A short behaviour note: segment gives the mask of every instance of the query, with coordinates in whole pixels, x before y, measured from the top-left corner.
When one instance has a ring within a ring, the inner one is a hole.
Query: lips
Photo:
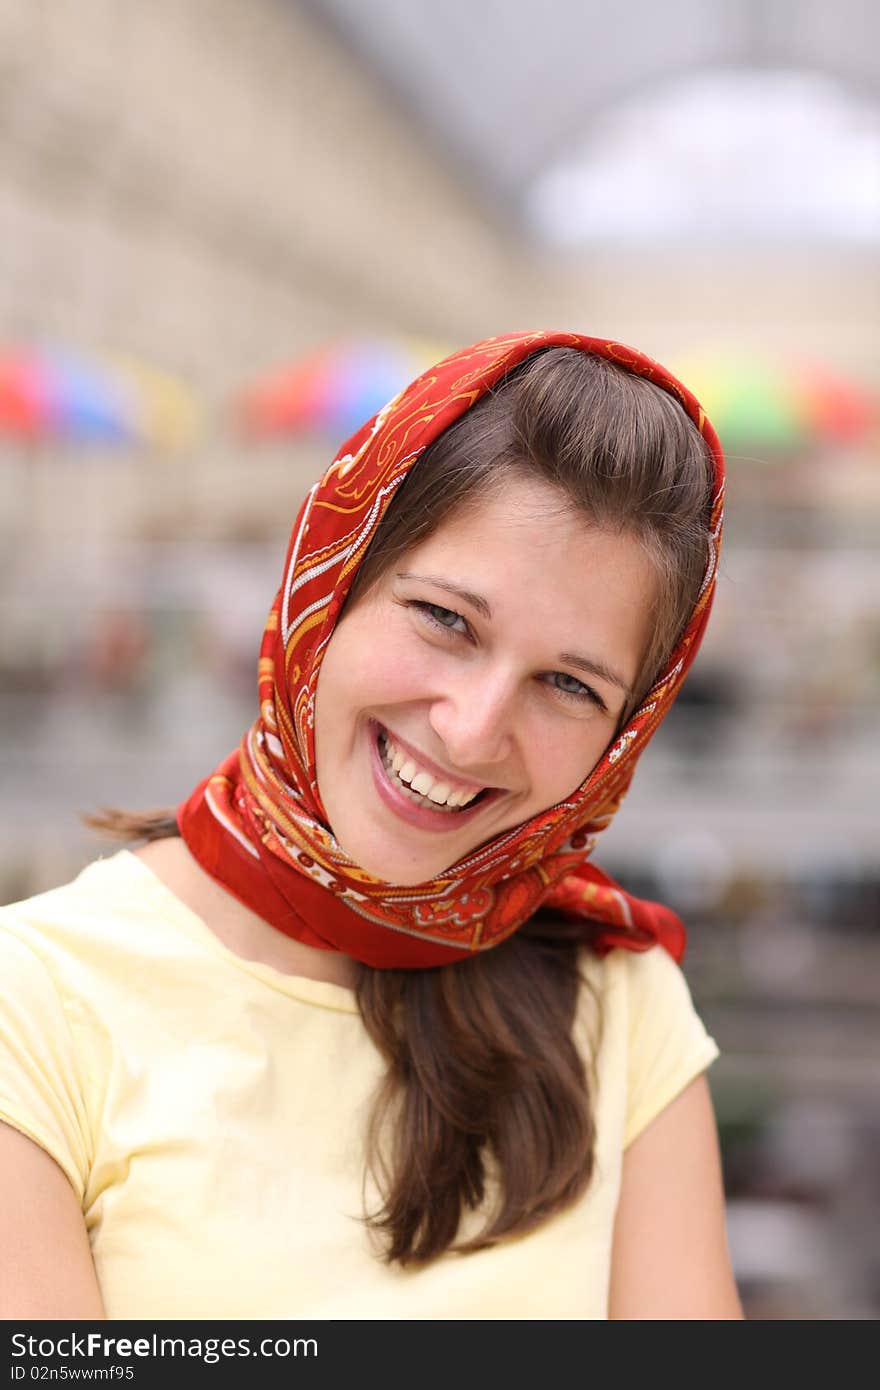
[[[501,794],[501,790],[496,788],[482,788],[476,800],[461,808],[433,808],[430,803],[419,804],[415,798],[419,795],[404,788],[400,781],[385,765],[380,745],[380,735],[386,731],[375,721],[370,721],[371,761],[373,776],[377,791],[383,803],[401,819],[418,828],[449,833],[472,819]],[[415,750],[411,750],[420,765],[428,771],[436,770],[437,777],[445,776],[442,770]],[[406,750],[410,747],[389,731],[389,735],[396,744]],[[459,784],[456,778],[456,784],[478,790],[479,784]]]

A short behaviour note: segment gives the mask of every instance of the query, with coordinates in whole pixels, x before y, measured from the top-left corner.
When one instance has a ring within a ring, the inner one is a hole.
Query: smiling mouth
[[[379,726],[377,737],[378,748],[385,771],[400,794],[419,807],[451,816],[472,810],[492,791],[488,786],[475,791],[453,785],[423,768],[404,750],[395,743],[392,735]]]

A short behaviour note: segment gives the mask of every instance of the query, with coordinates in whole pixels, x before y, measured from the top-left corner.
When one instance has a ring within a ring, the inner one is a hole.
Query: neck
[[[312,947],[287,936],[241,903],[199,865],[180,837],[151,841],[135,852],[171,893],[204,922],[205,926],[233,953],[245,959],[259,961],[281,972],[354,988],[358,977],[358,963],[345,953]]]

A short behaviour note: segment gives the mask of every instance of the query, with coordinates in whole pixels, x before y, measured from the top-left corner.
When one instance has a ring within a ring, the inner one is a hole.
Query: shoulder
[[[610,953],[611,967],[621,981],[619,988],[626,998],[631,1052],[635,1053],[646,1047],[653,1047],[669,1036],[705,1036],[705,1031],[696,1010],[685,967],[677,963],[665,948],[658,944],[645,951],[615,951]]]
[[[685,972],[661,946],[642,952],[612,951],[590,971],[602,984],[604,1062],[599,1071],[624,1097],[621,1107],[621,1184],[615,1223],[611,1273],[610,1318],[726,1319],[742,1317],[726,1244],[724,1196],[717,1129],[706,1071],[720,1053],[696,1009]]]
[[[0,975],[4,985],[0,1002],[0,1119],[28,1136],[56,1160],[81,1195],[99,1132],[107,1085],[124,1047],[130,1044],[138,1060],[147,1055],[156,1011],[184,980],[198,980],[199,946],[168,910],[167,898],[158,882],[128,850],[89,863],[72,881],[0,909]]]
[[[4,981],[0,1016],[6,1063],[12,1056],[41,1058],[47,1068],[51,1062],[78,1067],[83,1075],[98,1076],[104,1071],[116,1028],[131,1012],[133,978],[143,986],[151,972],[151,960],[173,964],[169,933],[163,933],[159,907],[149,899],[149,879],[134,856],[124,851],[88,864],[76,878],[63,885],[0,908],[0,972]]]
[[[634,1038],[641,1032],[654,1030],[675,1019],[692,1018],[695,1014],[693,999],[685,971],[661,945],[657,944],[646,950],[614,949],[601,956],[588,948],[581,950],[579,962],[584,992],[614,1010]]]
[[[62,997],[82,995],[90,978],[101,973],[116,957],[130,959],[142,943],[137,930],[139,920],[146,926],[155,913],[143,892],[146,886],[136,858],[123,850],[107,858],[92,861],[71,881],[0,908],[0,953],[5,971],[16,971],[19,977],[44,975]]]
[[[584,948],[581,959],[587,970],[602,977],[605,989],[625,990],[632,997],[658,992],[680,997],[688,992],[685,969],[679,965],[665,948],[658,943],[646,949],[632,950],[615,948],[600,956],[588,948]]]
[[[89,863],[71,880],[58,886],[0,907],[0,925],[7,930],[51,939],[57,928],[63,933],[65,923],[73,923],[87,916],[92,916],[102,903],[125,900],[130,894],[131,884],[130,862],[135,858],[124,850],[106,858],[100,858]]]
[[[77,966],[109,961],[116,955],[129,957],[154,937],[158,926],[166,916],[164,899],[156,890],[158,885],[133,854],[124,850],[88,863],[70,882],[0,908],[0,942],[15,939],[34,953],[52,974],[62,980],[69,970],[76,973]]]
[[[0,952],[5,978],[12,972],[20,985],[25,974],[47,976],[60,990],[81,939],[80,923],[91,918],[81,887],[83,875],[79,875],[76,879],[57,887],[4,906],[0,910]]]
[[[599,1080],[625,1094],[622,1145],[625,1150],[665,1107],[719,1056],[718,1046],[707,1030],[697,1010],[684,971],[659,944],[645,951],[614,950],[600,958],[585,951],[581,968],[585,983],[577,1020],[590,1052],[599,1059]]]
[[[69,901],[69,885],[0,909],[0,973],[4,982],[0,1007],[0,1121],[18,1131],[49,1154],[66,1175],[81,1200],[85,1191],[94,1147],[94,1126],[97,1102],[93,1083],[105,1072],[96,1043],[88,988],[82,989],[83,972],[76,948],[75,908]]]

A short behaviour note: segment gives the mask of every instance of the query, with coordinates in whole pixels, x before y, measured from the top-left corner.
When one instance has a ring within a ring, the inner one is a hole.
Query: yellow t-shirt
[[[383,1265],[363,1224],[363,1127],[383,1065],[360,1020],[350,989],[291,975],[235,955],[131,853],[125,850],[90,865],[71,883],[0,911],[0,1118],[40,1143],[65,1171],[81,1203],[108,1318],[579,1319],[606,1318],[612,1231],[624,1148],[719,1052],[695,1012],[682,971],[661,947],[637,954],[615,949],[603,960],[585,952],[584,965],[601,999],[603,1024],[596,1064],[597,1161],[593,1181],[582,1200],[529,1235],[471,1255],[449,1254],[418,1271]],[[595,1007],[586,988],[575,1028],[586,1056],[595,1048]]]

